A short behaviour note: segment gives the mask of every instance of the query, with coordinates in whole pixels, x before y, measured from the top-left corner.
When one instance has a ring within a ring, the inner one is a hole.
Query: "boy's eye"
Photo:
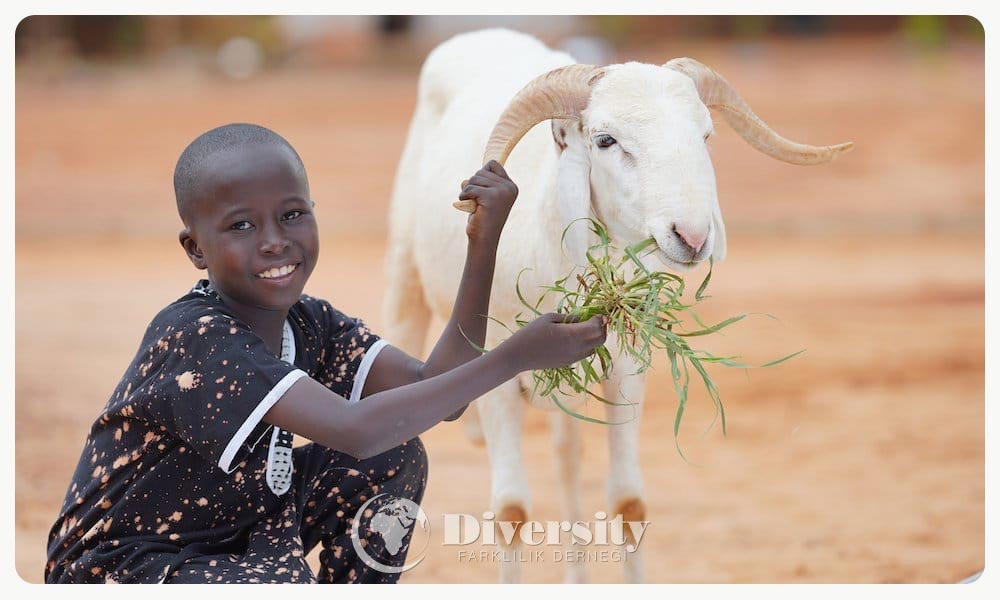
[[[231,230],[242,231],[249,230],[254,226],[248,221],[239,221],[230,226]]]
[[[285,220],[293,220],[302,216],[302,215],[306,213],[302,210],[294,209],[296,210],[291,210],[287,212],[284,216]]]

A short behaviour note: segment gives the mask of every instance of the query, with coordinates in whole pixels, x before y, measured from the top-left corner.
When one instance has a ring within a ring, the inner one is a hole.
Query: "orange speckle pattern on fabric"
[[[291,489],[278,497],[265,482],[271,426],[261,420],[259,406],[282,379],[298,369],[343,397],[349,397],[366,350],[379,339],[360,321],[340,313],[325,301],[304,295],[289,312],[288,320],[294,334],[295,364],[281,361],[249,327],[232,316],[206,281],[163,309],[150,323],[125,374],[92,425],[58,517],[49,532],[45,577],[46,582],[262,582],[386,580],[386,576],[362,564],[349,541],[349,522],[362,503],[377,489],[419,502],[426,477],[426,457],[419,439],[362,462],[313,443],[294,448]],[[304,558],[318,544],[323,546],[322,570],[314,574]]]

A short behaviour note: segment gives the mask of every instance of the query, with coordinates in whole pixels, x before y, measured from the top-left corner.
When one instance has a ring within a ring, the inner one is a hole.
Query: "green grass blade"
[[[781,358],[767,362],[759,366],[762,368],[773,366],[779,364],[788,360],[803,353],[807,349],[803,349],[798,351]]]
[[[741,314],[736,316],[725,319],[712,326],[706,326],[702,329],[686,332],[678,332],[678,335],[685,337],[695,337],[714,333],[732,324],[742,320],[748,315],[744,314]]]
[[[700,301],[708,296],[702,295],[707,287],[712,275],[712,270],[714,263],[713,259],[709,257],[709,269],[707,274],[705,278],[697,290],[695,296],[696,301]]]

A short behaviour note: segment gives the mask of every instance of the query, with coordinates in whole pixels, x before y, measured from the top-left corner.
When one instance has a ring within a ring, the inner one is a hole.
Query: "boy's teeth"
[[[288,265],[280,267],[271,269],[266,271],[259,274],[258,277],[263,278],[273,278],[289,274],[290,273],[295,270],[296,266],[294,265]]]

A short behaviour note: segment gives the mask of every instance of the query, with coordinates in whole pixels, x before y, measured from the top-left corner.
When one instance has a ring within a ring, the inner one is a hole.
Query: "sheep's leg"
[[[511,559],[500,562],[499,579],[501,583],[518,583],[521,578],[520,564],[513,553],[520,547],[520,526],[527,520],[530,506],[530,490],[523,459],[521,443],[525,405],[520,396],[520,384],[515,379],[506,382],[476,401],[491,468],[491,510],[494,514],[498,529],[497,541],[502,554]],[[511,522],[506,528],[500,525],[504,522]]]
[[[551,418],[557,475],[562,493],[564,522],[575,523],[582,520],[580,504],[580,463],[583,447],[580,431],[580,420],[561,411],[551,412]],[[586,569],[583,561],[566,561],[566,583],[586,583],[588,578]],[[572,546],[572,538],[565,538],[565,550],[569,552],[579,549]]]
[[[463,414],[460,420],[466,437],[474,444],[478,446],[484,445],[485,440],[478,408],[478,403],[474,400]]]
[[[388,278],[387,292],[384,298],[383,311],[386,338],[394,345],[412,356],[423,359],[427,333],[432,317],[431,311],[427,305],[416,267],[412,260],[412,253],[400,244],[390,244],[385,265]],[[467,438],[477,445],[482,445],[484,441],[477,410],[474,401],[463,414],[460,420]]]
[[[624,523],[625,546],[624,550],[624,582],[629,583],[644,583],[644,569],[641,536],[638,543],[633,533],[638,533],[629,526],[629,521],[638,524],[646,521],[646,509],[643,479],[640,467],[639,444],[640,421],[645,381],[644,375],[635,375],[637,365],[626,356],[618,356],[613,352],[616,357],[614,367],[604,386],[605,397],[619,404],[606,407],[607,421],[621,424],[608,427],[609,459],[609,472],[607,487],[610,510],[608,516],[610,521],[620,514]]]
[[[431,312],[426,302],[418,272],[412,258],[412,252],[402,244],[397,243],[389,245],[385,263],[388,284],[383,303],[383,312],[386,339],[395,346],[414,357],[423,359],[427,332],[430,324]]]

